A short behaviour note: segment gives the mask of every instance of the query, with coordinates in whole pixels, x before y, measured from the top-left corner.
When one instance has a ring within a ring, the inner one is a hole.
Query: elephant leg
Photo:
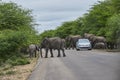
[[[29,56],[31,59],[32,55],[32,54],[33,53],[29,52]]]
[[[31,53],[31,58],[32,58],[34,53]]]
[[[71,47],[72,46],[69,46],[69,51]]]
[[[33,57],[34,52],[32,50],[31,53],[31,57]]]
[[[41,59],[43,57],[42,54],[42,50],[41,48],[40,53]]]
[[[71,44],[73,51],[74,49],[74,44],[72,42],[72,46]]]
[[[34,51],[33,49],[31,53],[32,57],[36,57],[34,56],[36,55],[35,50]]]
[[[53,55],[52,49],[50,49],[51,57],[55,57]]]
[[[35,52],[35,58],[37,53],[35,50],[34,54]]]
[[[107,44],[108,43],[104,42],[105,46],[105,49],[108,49]]]
[[[69,47],[70,50],[72,46],[71,44],[71,42],[68,47]]]
[[[45,58],[49,57],[48,56],[48,49],[46,49]]]
[[[58,49],[58,56],[56,57],[61,57],[60,53],[60,49]]]
[[[66,57],[64,50],[65,49],[62,49],[63,57]]]
[[[72,44],[72,48],[74,51],[74,46]]]

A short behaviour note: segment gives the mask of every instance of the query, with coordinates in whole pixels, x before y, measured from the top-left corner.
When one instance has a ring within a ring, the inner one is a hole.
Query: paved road
[[[56,57],[57,55],[53,58],[43,58],[38,60],[38,64],[36,65],[35,69],[32,73],[31,76],[29,76],[28,80],[120,80],[120,53],[115,53],[110,52],[110,53],[103,51],[94,50],[88,51],[83,50],[83,51],[70,50],[66,50],[66,53],[67,57],[62,57],[58,58]],[[56,52],[55,50],[54,54],[56,54]]]

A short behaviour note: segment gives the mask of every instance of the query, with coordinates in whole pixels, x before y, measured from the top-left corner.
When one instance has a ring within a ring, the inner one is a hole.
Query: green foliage
[[[24,59],[20,58],[17,57],[15,60],[11,59],[9,59],[6,61],[7,63],[13,65],[11,66],[22,65],[29,64],[30,63],[25,57]]]
[[[18,52],[18,50],[24,43],[25,41],[26,43],[26,38],[25,37],[21,32],[17,32],[10,30],[3,30],[5,31],[1,31],[0,36],[0,58],[4,58],[5,59],[12,55],[14,54],[12,53]]]
[[[63,26],[58,27],[55,32],[55,36],[60,36],[58,37],[64,38],[69,35],[73,35],[72,34],[74,35],[82,33],[80,31],[80,29],[82,24],[81,19],[81,18],[76,19],[78,20],[67,22],[65,22],[61,25]]]
[[[19,53],[15,55],[11,55],[11,57],[10,57],[7,59],[6,59],[5,63],[8,64],[13,65],[11,66],[22,65],[29,64],[30,63],[29,60],[20,54]]]
[[[110,19],[109,17],[107,24],[108,30],[106,34],[107,38],[108,41],[113,42],[118,42],[116,41],[120,42],[120,14],[114,14]],[[109,29],[109,27],[110,27],[110,28]]]
[[[11,2],[9,3],[0,3],[0,30],[1,30],[7,29],[18,30],[24,27],[28,27],[31,26],[31,25],[33,21],[33,19],[31,15],[30,16],[31,12],[32,11],[24,9],[20,6],[19,6],[16,4]]]
[[[46,37],[54,37],[54,30],[50,30],[46,31],[39,35],[39,40],[41,41]]]
[[[39,42],[38,35],[37,37],[36,32],[34,28],[33,27],[35,23],[34,22],[33,16],[31,14],[31,10],[25,9],[20,6],[19,7],[16,3],[10,2],[8,3],[0,2],[0,65],[3,65],[4,63],[8,63],[14,66],[17,65],[22,65],[27,64],[30,62],[27,59],[20,55],[17,54],[20,54],[20,48],[24,46],[27,46],[32,43],[37,43]]]
[[[111,2],[113,6],[113,10],[114,12],[119,14],[120,12],[120,0],[111,0]]]
[[[102,2],[98,2],[100,3],[96,4],[90,9],[89,14],[85,15],[84,22],[83,20],[84,26],[86,28],[83,28],[88,30],[85,30],[89,33],[92,33],[98,35],[105,35],[104,31],[103,30],[105,29],[103,29],[106,25],[107,19],[114,13],[111,13],[110,7],[111,5],[109,1],[104,1]],[[100,32],[96,32],[99,31],[100,30]]]
[[[11,75],[16,73],[16,72],[11,70],[9,71],[8,71],[4,74]]]

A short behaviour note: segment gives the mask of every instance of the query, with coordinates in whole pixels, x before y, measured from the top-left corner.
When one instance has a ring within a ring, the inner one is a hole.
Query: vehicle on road
[[[91,50],[92,49],[91,42],[87,39],[78,39],[78,41],[76,43],[76,50],[86,49]]]

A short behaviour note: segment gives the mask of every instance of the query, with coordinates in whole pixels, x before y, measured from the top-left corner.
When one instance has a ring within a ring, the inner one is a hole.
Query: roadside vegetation
[[[37,58],[32,58],[34,59],[29,59],[29,60],[31,64],[21,65],[13,66],[7,65],[4,67],[0,67],[0,80],[27,80],[28,76],[30,75],[34,68],[36,64],[37,60]]]
[[[30,62],[28,58],[25,57],[27,56],[20,52],[20,50],[21,48],[27,46],[32,43],[38,43],[38,35],[37,37],[36,32],[34,28],[32,27],[36,25],[35,24],[33,16],[31,15],[32,13],[32,11],[27,9],[22,8],[24,7],[19,6],[15,3],[11,2],[7,3],[5,3],[1,1],[0,2],[0,66],[3,66],[4,68],[4,64],[8,64],[12,66],[20,65],[29,64]]]
[[[37,44],[38,42],[38,36],[35,34],[37,33],[34,28],[35,24],[35,23],[34,19],[32,15],[32,11],[28,9],[25,9],[21,6],[17,5],[17,4],[12,2],[6,3],[0,1],[0,80],[26,80],[28,76],[31,72],[37,61],[37,58],[33,58],[33,59],[28,58],[28,54],[26,53],[22,53],[21,50],[23,48],[27,49],[25,48],[30,44]]]

